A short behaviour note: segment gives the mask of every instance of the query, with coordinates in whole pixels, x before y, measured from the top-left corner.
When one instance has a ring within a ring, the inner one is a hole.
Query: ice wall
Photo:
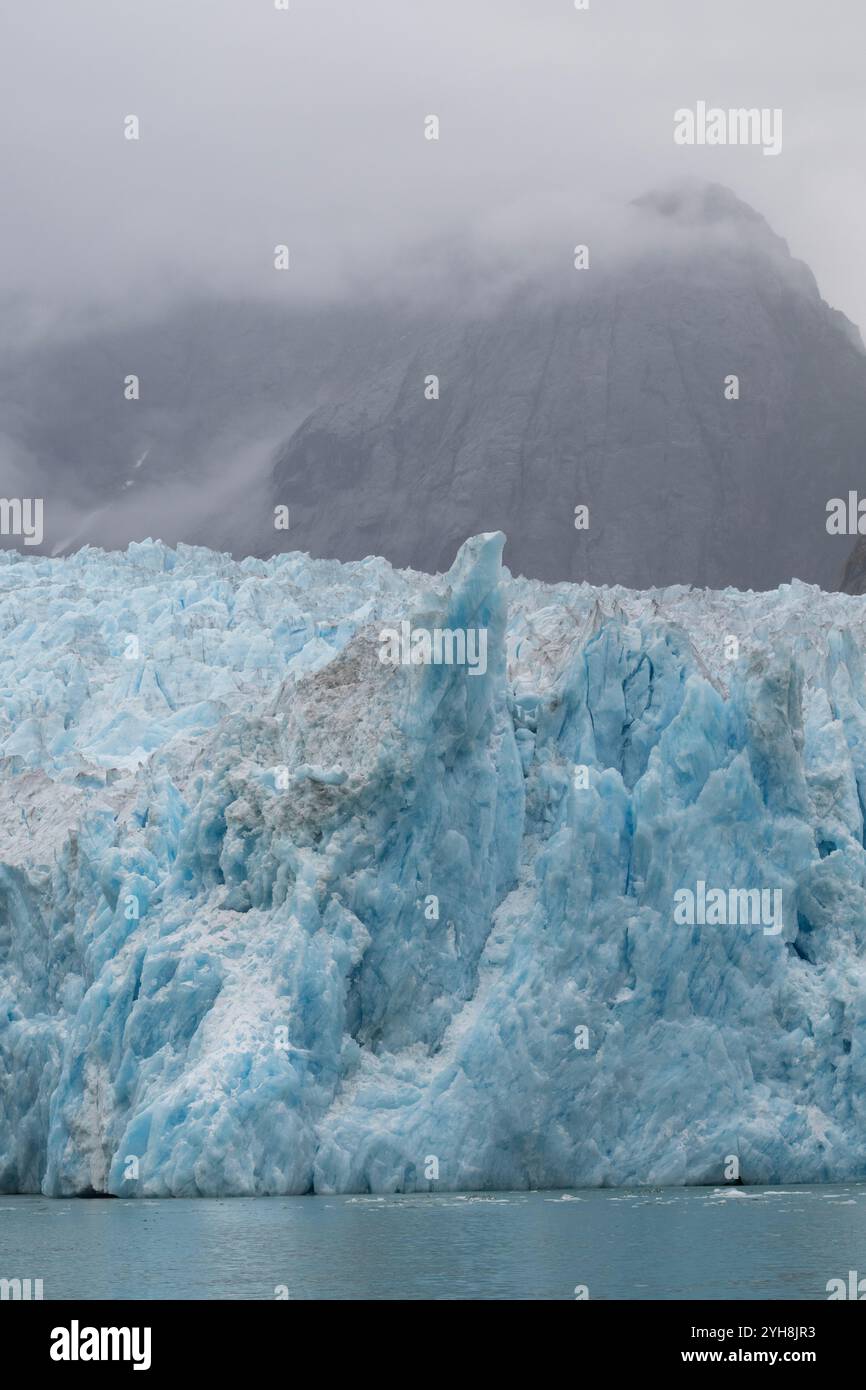
[[[864,601],[795,584],[764,595],[672,589],[644,593],[514,580],[501,566],[502,535],[468,540],[447,575],[430,579],[373,559],[346,565],[295,555],[239,563],[204,549],[143,543],[122,554],[85,550],[63,561],[0,554],[0,1189],[54,1194],[191,1195],[719,1182],[735,1167],[745,1182],[815,1181],[866,1176],[866,942]],[[383,663],[381,633],[408,620],[414,630],[485,631],[486,667]],[[675,905],[700,886],[742,899],[757,889],[779,894],[779,919],[679,922]]]

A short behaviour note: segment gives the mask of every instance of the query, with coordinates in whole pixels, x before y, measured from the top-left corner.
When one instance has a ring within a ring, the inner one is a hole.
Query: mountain
[[[812,276],[759,216],[723,188],[701,186],[639,200],[632,236],[643,249],[605,269],[604,247],[595,248],[589,271],[572,271],[546,296],[524,291],[489,319],[446,326],[339,402],[319,407],[287,441],[276,460],[273,498],[292,506],[296,545],[313,553],[358,558],[368,552],[384,554],[396,564],[441,570],[465,533],[499,527],[509,536],[506,560],[514,571],[551,580],[577,579],[642,586],[675,582],[767,588],[796,576],[832,588],[839,570],[839,539],[826,535],[826,501],[858,476],[866,430],[866,357],[855,329],[822,301]],[[440,400],[424,400],[424,378],[433,371],[441,378]],[[589,506],[589,530],[576,531],[574,508]],[[725,399],[725,379],[739,376],[740,399]]]
[[[0,360],[0,391],[8,456],[28,459],[45,492],[51,549],[117,544],[152,533],[261,557],[289,549],[348,560],[378,553],[397,565],[441,571],[466,534],[501,528],[508,536],[506,564],[527,576],[639,587],[673,583],[767,589],[794,578],[835,588],[845,543],[825,530],[827,501],[857,485],[866,430],[866,354],[854,325],[823,301],[812,275],[761,216],[720,185],[687,184],[638,198],[617,234],[593,242],[588,269],[543,266],[486,298],[455,263],[454,289],[408,308],[371,299],[326,310],[214,304],[180,308],[169,318],[23,353],[7,349]],[[123,401],[123,374],[141,372],[142,401]],[[289,507],[289,531],[274,530],[274,507]],[[589,529],[575,529],[576,507],[589,508]],[[726,399],[726,380],[739,377],[739,399]],[[424,385],[437,376],[438,400]]]
[[[0,1191],[59,1195],[181,1196],[635,1185],[861,1181],[866,1173],[866,858],[862,809],[866,800],[865,610],[860,600],[796,583],[762,595],[675,588],[642,592],[512,579],[500,564],[503,536],[472,538],[442,579],[394,570],[381,558],[347,565],[289,554],[266,562],[152,543],[49,560],[0,554]],[[405,621],[412,633],[464,635],[466,660],[393,665],[391,643]]]

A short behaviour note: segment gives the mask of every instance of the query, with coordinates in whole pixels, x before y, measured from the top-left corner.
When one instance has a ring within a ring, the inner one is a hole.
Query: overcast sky
[[[276,10],[272,0],[0,0],[0,168],[2,244],[0,290],[29,296],[51,312],[91,300],[140,309],[194,285],[210,293],[276,293],[272,247],[288,242],[292,257],[291,293],[342,297],[350,287],[411,275],[436,248],[485,256],[511,245],[530,260],[539,241],[562,238],[565,256],[600,208],[619,206],[653,186],[689,174],[721,180],[761,211],[815,272],[824,297],[866,327],[863,59],[866,11],[853,0],[592,0],[589,12],[576,12],[573,0],[292,0],[289,14]],[[673,110],[697,103],[783,108],[783,150],[776,159],[757,148],[681,148],[673,142]],[[434,112],[442,123],[439,143],[424,140],[423,119]],[[132,113],[142,122],[140,142],[123,139],[123,120]]]

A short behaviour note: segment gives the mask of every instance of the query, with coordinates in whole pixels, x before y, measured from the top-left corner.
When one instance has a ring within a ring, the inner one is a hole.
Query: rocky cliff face
[[[558,283],[523,291],[489,318],[438,326],[340,401],[315,410],[280,450],[274,473],[274,498],[292,507],[295,544],[316,554],[353,558],[379,552],[398,565],[441,570],[464,534],[499,527],[509,536],[506,561],[514,571],[551,580],[576,579],[641,586],[670,582],[767,588],[796,576],[833,589],[840,567],[840,539],[826,535],[826,502],[856,479],[866,435],[866,359],[856,328],[822,301],[813,277],[758,215],[723,188],[711,185],[647,197],[635,205],[636,238],[643,252],[605,268],[604,247],[591,248],[591,269],[563,274]],[[440,399],[425,399],[425,377],[440,377]],[[575,530],[575,506],[589,506],[589,529]],[[739,400],[726,399],[725,381],[739,377]]]

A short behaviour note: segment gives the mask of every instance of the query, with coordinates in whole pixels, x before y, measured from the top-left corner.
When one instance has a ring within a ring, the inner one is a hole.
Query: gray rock
[[[500,528],[509,537],[505,557],[513,571],[549,580],[580,580],[643,587],[670,583],[769,588],[794,576],[833,588],[840,566],[840,538],[826,535],[826,502],[858,478],[866,432],[866,356],[856,328],[821,299],[813,277],[758,215],[723,188],[707,186],[641,199],[647,250],[623,268],[577,272],[540,295],[525,289],[491,319],[440,327],[338,402],[316,409],[280,450],[274,472],[274,497],[291,506],[296,547],[345,560],[379,552],[398,565],[441,570],[466,535]],[[425,401],[422,382],[429,371],[441,378],[441,400]],[[574,529],[574,507],[582,503],[591,509],[588,532]],[[740,400],[725,400],[724,382],[729,373],[740,376]]]

